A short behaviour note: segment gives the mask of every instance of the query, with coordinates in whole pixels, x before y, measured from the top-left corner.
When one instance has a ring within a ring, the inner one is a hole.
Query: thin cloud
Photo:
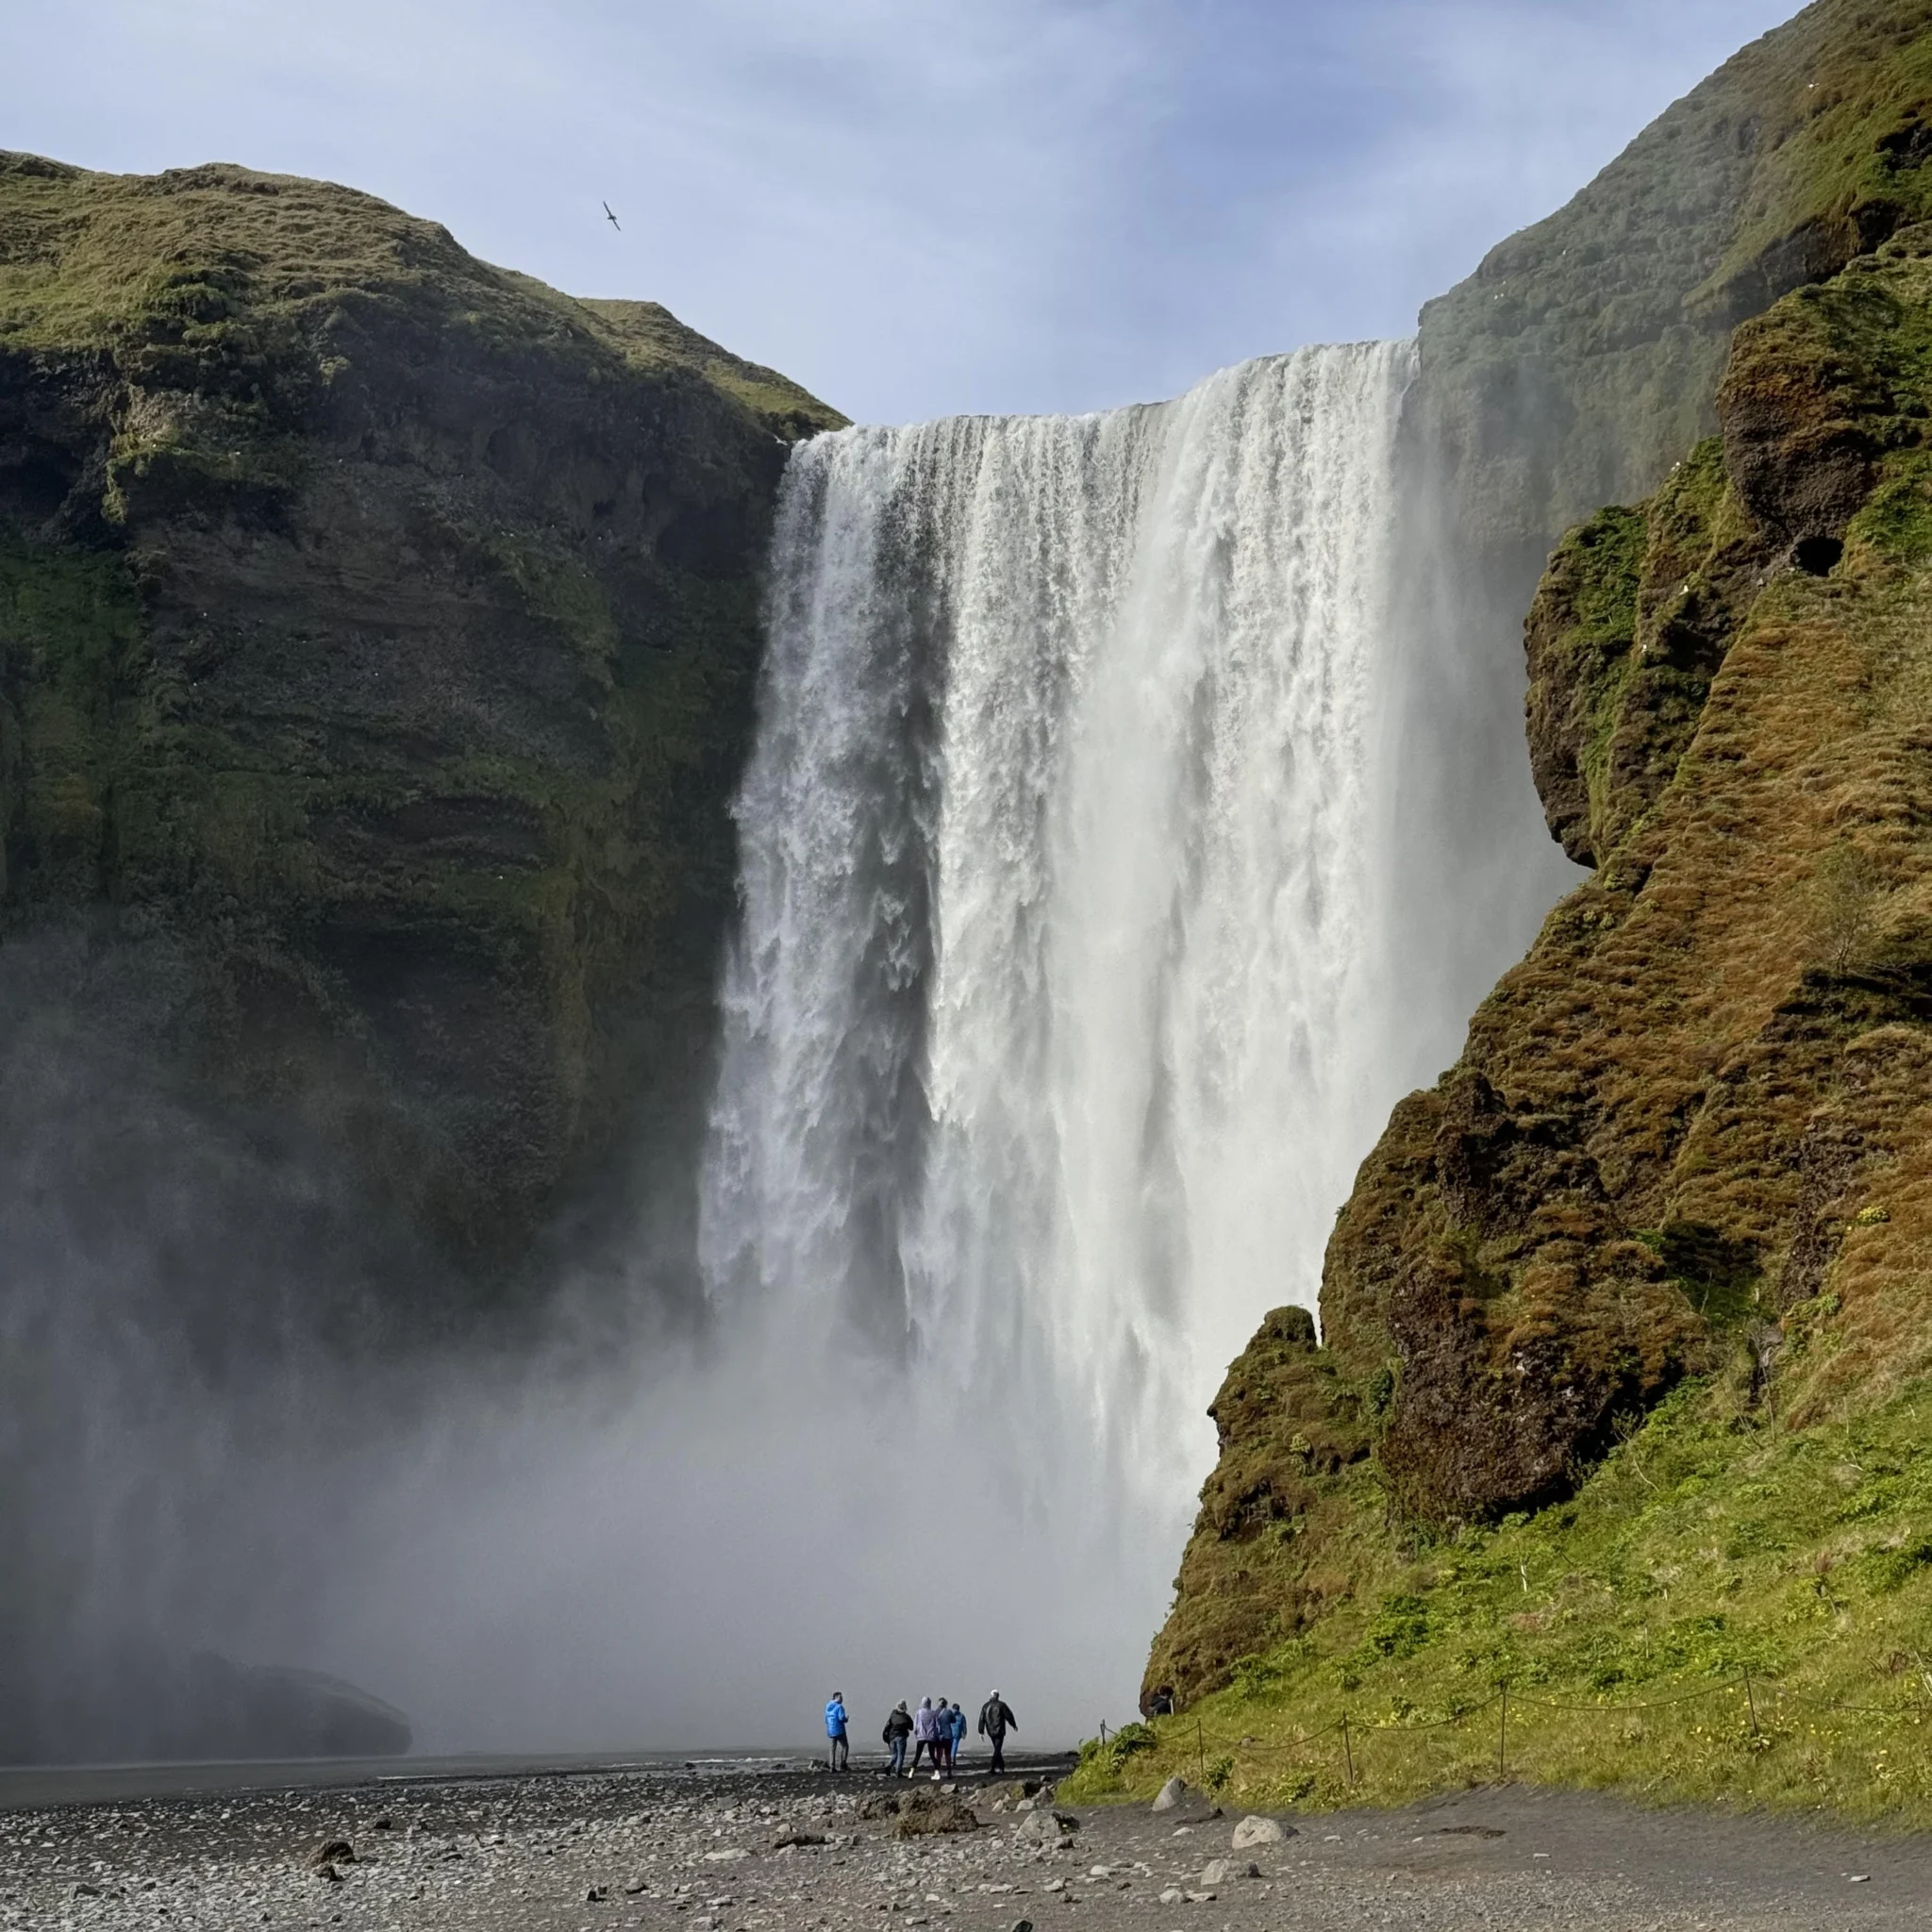
[[[1406,333],[1421,301],[1467,271],[1491,242],[1560,202],[1700,75],[1784,15],[1787,0],[1364,0],[1350,8],[1263,0],[724,0],[705,8],[575,0],[538,9],[496,0],[345,0],[324,20],[308,8],[194,0],[162,9],[126,0],[98,8],[84,36],[60,0],[17,0],[0,92],[10,142],[99,167],[148,170],[217,156],[350,181],[445,223],[475,251],[583,292],[652,295],[742,353],[778,364],[855,415],[894,421],[960,409],[1080,408],[1173,392],[1224,361],[1312,340]],[[606,196],[625,225],[620,237],[601,220]]]

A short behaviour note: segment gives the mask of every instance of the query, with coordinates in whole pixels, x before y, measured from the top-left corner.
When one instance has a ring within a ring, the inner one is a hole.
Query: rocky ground
[[[1192,1801],[1164,1814],[1121,1807],[1072,1813],[1026,1806],[1021,1785],[962,1783],[956,1802],[919,1786],[923,1812],[891,1816],[877,1798],[912,1791],[870,1774],[651,1772],[373,1784],[354,1789],[244,1791],[0,1813],[0,1926],[114,1932],[342,1927],[344,1932],[818,1932],[818,1928],[950,1926],[952,1932],[1260,1932],[1260,1928],[1603,1928],[1624,1932],[1918,1925],[1932,1896],[1932,1841],[1874,1840],[1755,1819],[1640,1810],[1604,1799],[1497,1789],[1408,1810],[1244,1823]]]

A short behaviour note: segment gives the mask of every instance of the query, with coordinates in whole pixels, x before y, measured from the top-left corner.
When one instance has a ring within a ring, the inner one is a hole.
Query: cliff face
[[[708,1039],[714,951],[733,893],[728,801],[749,732],[762,549],[787,441],[841,420],[779,375],[732,358],[650,304],[580,303],[471,258],[442,229],[349,191],[220,165],[122,178],[0,155],[0,933],[84,935],[64,996],[89,1030],[116,1025],[113,961],[138,957],[142,1000],[122,1016],[162,1079],[218,1105],[296,1123],[351,1158],[378,1205],[477,1279],[508,1274],[543,1214],[643,1092],[675,1117]]]
[[[1492,250],[1472,276],[1422,312],[1418,374],[1404,412],[1404,558],[1393,630],[1406,661],[1392,727],[1400,746],[1401,818],[1418,832],[1399,844],[1390,897],[1417,925],[1401,949],[1399,1013],[1415,1016],[1418,1043],[1452,1037],[1511,951],[1526,945],[1546,908],[1574,882],[1555,848],[1539,851],[1516,713],[1523,688],[1519,630],[1550,548],[1566,528],[1602,505],[1647,498],[1693,442],[1715,430],[1715,392],[1734,325],[1932,211],[1925,163],[1932,88],[1924,42],[1932,12],[1921,0],[1824,0],[1743,51],[1666,113],[1564,208]],[[1441,1063],[1416,1058],[1417,1076]]]
[[[1518,576],[1510,620],[1520,613],[1555,535],[1602,505],[1647,496],[1691,443],[1715,428],[1714,396],[1733,328],[1798,286],[1825,279],[1905,225],[1932,216],[1932,63],[1928,0],[1821,0],[1742,51],[1662,116],[1563,209],[1495,247],[1470,279],[1423,309],[1416,436],[1436,464],[1458,542]]]
[[[1506,505],[1567,495],[1586,476],[1648,477],[1646,500],[1591,516],[1551,556],[1526,625],[1530,757],[1553,836],[1593,874],[1551,912],[1535,945],[1481,1006],[1457,1065],[1398,1108],[1336,1224],[1322,1280],[1322,1346],[1287,1313],[1271,1316],[1216,1400],[1223,1449],[1146,1680],[1195,1697],[1274,1657],[1319,1657],[1378,1586],[1410,1591],[1424,1623],[1455,1569],[1408,1571],[1419,1552],[1500,1522],[1543,1524],[1668,1395],[1724,1422],[1700,1484],[1765,1456],[1758,1431],[1815,1431],[1898,1400],[1932,1364],[1932,1323],[1924,1311],[1932,1054],[1932,743],[1924,724],[1932,600],[1932,228],[1903,219],[1932,136],[1918,137],[1932,32],[1921,8],[1820,6],[1735,62],[1542,231],[1536,246],[1604,251],[1649,230],[1646,143],[1720,153],[1714,105],[1790,71],[1826,105],[1756,131],[1698,244],[1699,280],[1685,267],[1648,388],[1634,345],[1571,381],[1604,432],[1596,469],[1579,426],[1561,473],[1532,463],[1488,499],[1503,536]],[[1805,284],[1731,331],[1796,248],[1804,241]],[[1613,298],[1595,312],[1605,341],[1635,324]],[[1498,1618],[1495,1643],[1521,1647],[1534,1620]],[[1662,475],[1653,437],[1674,425],[1678,460]],[[1607,453],[1623,408],[1633,433],[1612,462]]]

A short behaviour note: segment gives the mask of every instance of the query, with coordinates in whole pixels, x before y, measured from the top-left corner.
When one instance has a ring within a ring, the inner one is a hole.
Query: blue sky
[[[1420,302],[1467,273],[1491,242],[1564,201],[1654,115],[1740,44],[1793,11],[1792,0],[330,0],[328,7],[211,0],[8,0],[0,142],[105,169],[144,171],[215,158],[346,181],[444,223],[474,251],[580,293],[651,296],[740,353],[777,365],[858,418],[888,422],[975,409],[1079,409],[1172,394],[1221,364],[1308,341],[1407,333]],[[614,234],[598,206],[607,196],[625,225]]]

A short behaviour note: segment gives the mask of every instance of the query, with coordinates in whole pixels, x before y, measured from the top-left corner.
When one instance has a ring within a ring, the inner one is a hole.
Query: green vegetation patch
[[[1155,1719],[1156,1748],[1084,1755],[1069,1797],[1142,1796],[1175,1773],[1195,1780],[1224,1759],[1226,1792],[1240,1803],[1394,1804],[1495,1777],[1501,1742],[1508,1777],[1610,1789],[1657,1800],[1723,1799],[1794,1807],[1823,1805],[1851,1819],[1932,1824],[1932,1383],[1922,1382],[1858,1419],[1788,1431],[1750,1401],[1750,1360],[1741,1349],[1727,1374],[1686,1384],[1632,1429],[1568,1504],[1433,1540],[1420,1533],[1365,1568],[1362,1589],[1292,1641],[1243,1661],[1231,1684],[1174,1719]],[[1351,1784],[1340,1736],[1346,1716],[1355,1774]],[[1509,1690],[1507,1742],[1498,1736],[1503,1687]]]

